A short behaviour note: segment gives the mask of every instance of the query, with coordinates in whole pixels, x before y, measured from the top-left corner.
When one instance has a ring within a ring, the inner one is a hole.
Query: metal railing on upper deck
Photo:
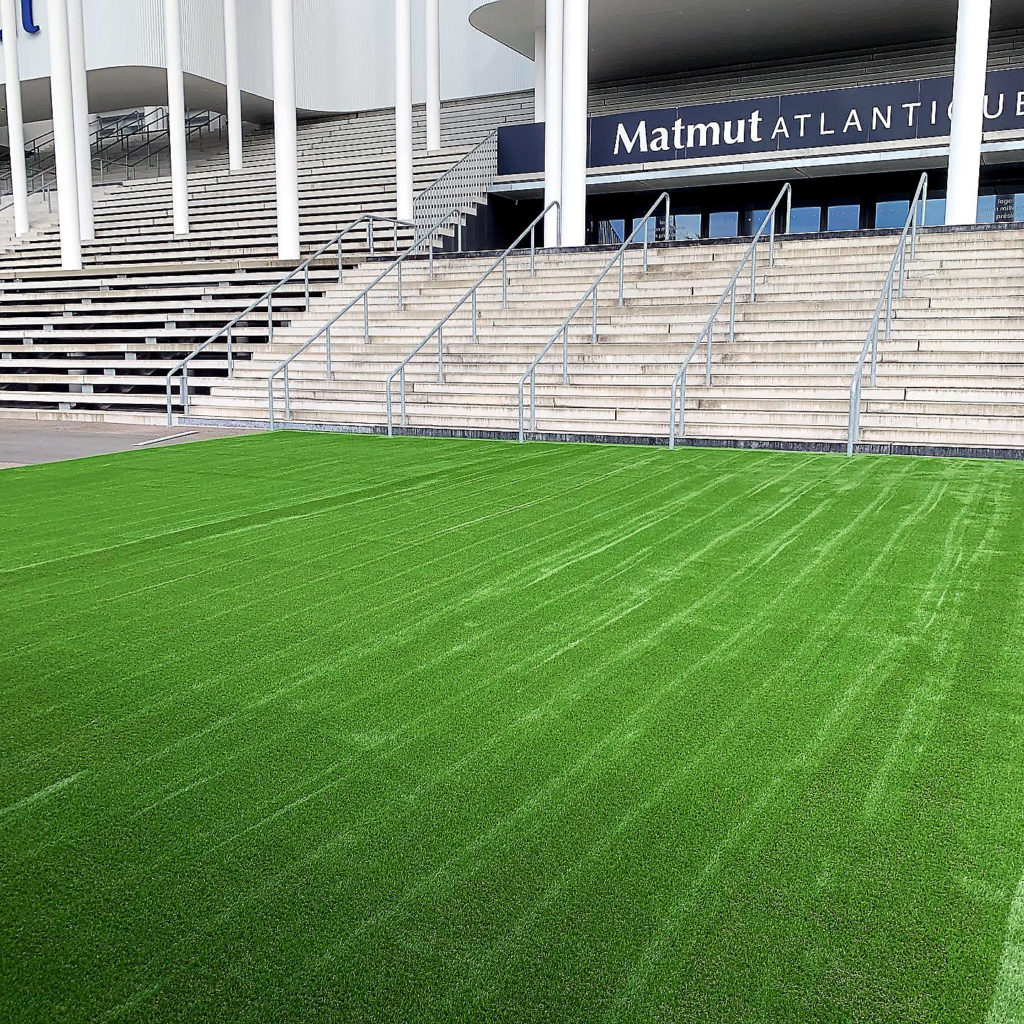
[[[478,339],[478,294],[482,286],[500,266],[502,273],[502,309],[508,309],[508,258],[518,252],[520,244],[529,235],[530,275],[534,276],[536,268],[536,230],[551,210],[557,210],[557,245],[561,245],[561,205],[557,200],[548,205],[494,262],[476,282],[451,308],[429,333],[402,361],[388,377],[385,386],[388,436],[393,436],[394,430],[392,404],[393,383],[397,376],[400,380],[400,406],[401,426],[407,426],[406,403],[406,368],[411,361],[433,338],[437,337],[437,355],[438,381],[444,383],[444,329],[455,315],[467,302],[471,302],[472,337],[475,344]]]
[[[326,378],[330,379],[332,372],[331,350],[332,340],[332,328],[357,305],[362,304],[364,344],[370,342],[370,294],[395,271],[397,279],[397,311],[403,310],[403,269],[406,262],[426,245],[430,279],[434,280],[435,246],[437,237],[450,227],[461,222],[464,213],[461,207],[451,210],[425,233],[417,236],[409,248],[388,265],[386,269],[293,353],[273,370],[268,379],[268,423],[271,430],[275,428],[275,382],[278,376],[283,376],[284,393],[285,421],[291,421],[291,408],[289,368],[294,361],[323,337],[325,344],[325,364]]]
[[[644,233],[642,248],[642,272],[647,273],[649,257],[650,221],[659,207],[664,203],[666,231],[671,219],[671,198],[666,192],[661,194],[648,211],[639,220],[610,261],[598,274],[583,296],[530,365],[518,382],[519,442],[525,442],[525,399],[524,394],[526,382],[530,380],[530,397],[531,431],[536,430],[536,380],[537,368],[558,340],[562,337],[562,374],[563,384],[568,384],[568,353],[569,329],[572,322],[589,299],[593,300],[592,323],[592,341],[596,344],[598,332],[598,296],[600,285],[615,266],[619,263],[618,306],[624,305],[625,262],[627,251],[642,229]]]
[[[498,131],[495,130],[458,162],[414,199],[414,222],[421,233],[428,231],[451,210],[473,206],[487,195],[497,176],[498,156]]]
[[[726,303],[729,303],[729,341],[735,341],[736,306],[740,279],[749,263],[749,302],[755,302],[758,261],[758,246],[768,234],[769,266],[775,265],[776,229],[777,213],[784,199],[786,203],[785,234],[790,230],[792,206],[792,187],[788,182],[782,189],[767,213],[745,252],[732,278],[724,290],[672,383],[669,435],[669,448],[675,448],[676,436],[683,437],[685,429],[685,408],[687,375],[690,364],[703,345],[706,349],[705,384],[710,387],[712,374],[712,354],[715,324]]]
[[[398,233],[400,227],[413,228],[411,223],[368,213],[359,217],[322,246],[311,256],[284,277],[249,306],[172,368],[166,376],[166,392],[168,425],[173,425],[173,379],[180,374],[180,400],[183,416],[188,414],[190,397],[188,379],[189,367],[196,358],[220,340],[225,339],[229,374],[233,371],[233,333],[238,324],[246,320],[265,303],[267,307],[268,344],[274,341],[274,297],[283,287],[302,274],[304,285],[304,308],[308,311],[310,303],[310,271],[313,264],[337,245],[338,282],[343,279],[343,243],[346,237],[362,225],[366,226],[367,248],[371,256],[375,253],[374,223],[390,224],[393,230],[394,252],[398,252]]]
[[[918,232],[927,209],[928,177],[927,172],[921,176],[911,202],[909,213],[894,254],[851,382],[849,423],[847,453],[852,456],[859,433],[863,379],[867,361],[870,354],[870,387],[876,385],[879,339],[883,314],[885,318],[885,340],[891,339],[894,299],[903,297],[908,262],[916,258]]]

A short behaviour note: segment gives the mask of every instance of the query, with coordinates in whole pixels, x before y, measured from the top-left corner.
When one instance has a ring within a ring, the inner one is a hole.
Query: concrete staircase
[[[896,241],[893,234],[788,238],[780,244],[775,268],[761,267],[757,303],[739,303],[736,340],[729,343],[724,319],[713,349],[712,385],[704,386],[703,364],[694,363],[687,391],[687,442],[774,444],[841,448],[847,438],[850,382]],[[869,445],[1024,449],[1024,320],[1020,230],[926,232],[888,343],[883,343],[877,388],[866,388],[862,440]],[[571,333],[568,386],[561,382],[561,349],[553,350],[538,373],[537,428],[540,435],[662,440],[667,436],[671,380],[743,252],[742,243],[672,245],[654,250],[648,274],[639,273],[639,253],[631,254],[624,307],[615,304],[615,274],[601,293],[597,344],[591,342],[588,306]],[[480,301],[479,340],[473,341],[466,309],[445,330],[445,381],[437,381],[437,347],[432,343],[408,367],[407,415],[409,429],[511,435],[519,425],[515,383],[605,262],[608,252],[542,254],[531,279],[525,255],[510,270],[509,309],[500,308],[500,276],[488,283]],[[384,379],[484,271],[489,257],[440,259],[434,282],[420,263],[407,274],[405,312],[388,311],[396,296],[385,288],[376,297],[371,344],[363,344],[361,316],[339,323],[333,333],[333,374],[326,380],[323,349],[317,345],[297,360],[290,373],[292,418],[299,424],[330,424],[358,430],[384,429]],[[346,292],[329,295],[192,407],[193,417],[265,422],[267,374],[380,269],[368,263],[351,274]]]
[[[163,415],[165,373],[295,268],[276,260],[273,133],[261,130],[246,141],[246,170],[233,176],[225,171],[223,153],[195,154],[190,167],[191,233],[186,239],[174,236],[168,179],[127,182],[95,188],[96,240],[85,245],[83,272],[69,274],[59,269],[59,234],[55,217],[40,220],[29,235],[0,248],[0,416],[136,420]],[[305,124],[300,127],[300,209],[303,250],[309,254],[365,212],[394,216],[393,113],[378,112]],[[426,189],[468,151],[490,122],[487,104],[455,104],[445,109],[445,134],[460,143],[440,153],[416,157],[416,189]],[[275,298],[273,327],[284,328],[304,309],[304,284],[300,279]],[[264,307],[235,334],[241,360],[269,339],[270,328]],[[312,271],[311,300],[330,295],[337,278],[337,256],[334,250]],[[198,392],[228,372],[224,349],[200,360],[192,383]],[[344,262],[349,267],[368,257],[365,231],[359,230],[344,240]],[[392,249],[392,232],[378,225],[375,238],[378,248]],[[402,248],[412,240],[412,229],[400,229],[396,243]]]

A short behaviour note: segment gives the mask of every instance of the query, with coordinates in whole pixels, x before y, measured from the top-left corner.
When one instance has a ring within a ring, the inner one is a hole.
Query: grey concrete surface
[[[54,462],[133,450],[140,444],[182,434],[187,435],[145,447],[156,447],[252,433],[252,430],[181,426],[177,427],[128,425],[97,423],[52,422],[0,420],[0,469]]]

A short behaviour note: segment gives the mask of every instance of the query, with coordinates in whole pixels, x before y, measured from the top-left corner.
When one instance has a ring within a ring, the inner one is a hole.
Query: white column
[[[229,168],[231,172],[241,171],[243,167],[242,114],[241,107],[237,10],[237,0],[224,0],[225,62],[225,73],[228,125],[229,153]]]
[[[82,251],[80,230],[72,88],[66,0],[47,0],[51,99],[56,168],[62,269],[79,271],[82,267]]]
[[[300,254],[300,240],[297,153],[297,116],[296,111],[293,0],[272,0],[272,14],[275,152],[276,156],[278,253],[281,260],[298,261]]]
[[[952,111],[952,124],[947,186],[946,223],[950,225],[976,224],[985,104],[985,92],[988,57],[991,0],[959,0],[959,8]]]
[[[175,235],[187,235],[189,231],[189,205],[187,156],[185,126],[185,99],[182,57],[180,0],[164,0],[165,54],[167,78],[174,230]]]
[[[93,179],[84,26],[82,0],[67,0],[68,23],[76,149],[76,158],[81,238],[86,241],[95,239],[93,207]]]
[[[426,0],[426,107],[427,151],[434,152],[441,150],[441,105],[439,0]]]
[[[585,245],[587,168],[589,45],[589,0],[564,0],[563,55],[562,181],[563,223],[563,246]]]
[[[563,75],[563,0],[546,0],[545,147],[545,184],[544,203],[546,207],[562,199],[562,97]],[[558,211],[551,210],[545,221],[544,244],[550,248],[557,243]]]
[[[535,123],[543,123],[546,116],[546,30],[543,26],[535,29],[535,55],[534,59],[535,87]]]
[[[395,59],[396,127],[396,163],[397,215],[399,219],[409,221],[413,219],[414,205],[412,104],[411,4],[411,0],[395,0],[395,33],[396,55]]]
[[[5,65],[6,98],[8,121],[8,138],[11,162],[16,234],[20,237],[29,230],[29,220],[23,116],[19,57],[17,43],[18,14],[15,0],[0,0],[0,27],[3,33],[3,50]]]

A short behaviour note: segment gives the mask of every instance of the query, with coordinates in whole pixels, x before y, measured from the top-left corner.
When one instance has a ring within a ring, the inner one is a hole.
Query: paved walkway
[[[0,420],[0,469],[73,459],[132,450],[140,446],[155,447],[250,433],[244,430],[89,423]]]

